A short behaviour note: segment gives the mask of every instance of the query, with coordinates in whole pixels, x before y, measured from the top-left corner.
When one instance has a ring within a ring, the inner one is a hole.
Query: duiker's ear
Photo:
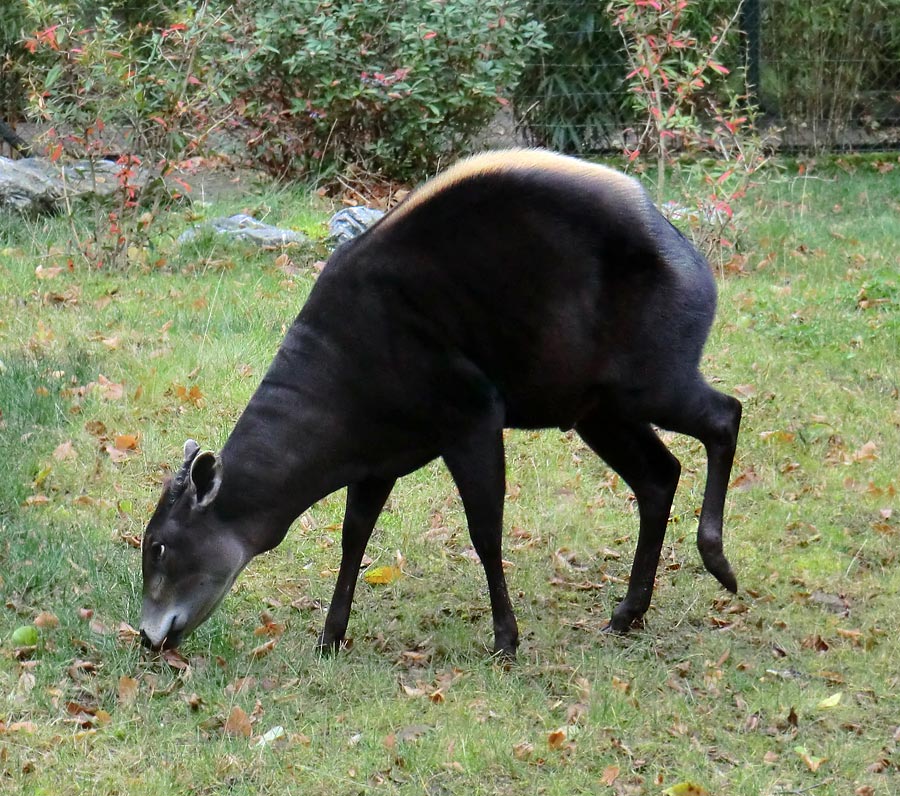
[[[193,439],[187,439],[184,445],[184,464],[190,464],[199,451],[201,446]]]
[[[191,465],[190,473],[191,487],[194,494],[195,503],[199,507],[205,507],[213,501],[221,485],[222,475],[222,466],[221,462],[212,451],[206,451],[196,456]]]

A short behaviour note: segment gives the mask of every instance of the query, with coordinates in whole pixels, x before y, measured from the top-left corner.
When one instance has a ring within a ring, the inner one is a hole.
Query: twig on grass
[[[783,788],[776,792],[779,794],[789,794],[792,796],[797,796],[812,791],[830,783],[833,782],[834,778],[830,777],[820,782],[798,789],[791,789]]]

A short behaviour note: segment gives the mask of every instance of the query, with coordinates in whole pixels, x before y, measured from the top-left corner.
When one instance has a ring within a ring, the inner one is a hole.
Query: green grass
[[[140,650],[119,623],[137,624],[140,592],[139,553],[125,540],[139,536],[186,436],[220,447],[313,283],[312,255],[293,254],[299,270],[284,272],[273,253],[204,239],[180,252],[166,239],[157,243],[163,267],[135,266],[121,273],[64,268],[68,224],[0,219],[0,791],[25,794],[573,794],[659,794],[681,780],[694,782],[716,795],[895,793],[900,758],[898,502],[900,447],[900,279],[897,256],[900,178],[862,162],[852,172],[825,169],[800,178],[792,167],[772,173],[749,217],[745,273],[722,280],[718,318],[703,370],[744,401],[745,414],[726,522],[726,548],[743,588],[732,598],[703,571],[693,544],[706,464],[698,442],[666,436],[684,466],[652,607],[643,628],[622,639],[598,633],[623,591],[636,537],[636,513],[627,489],[572,434],[509,432],[506,559],[523,640],[518,662],[508,670],[490,660],[490,617],[483,573],[471,551],[461,507],[444,468],[432,464],[399,483],[367,552],[377,565],[404,557],[405,576],[385,588],[360,583],[351,620],[352,648],[324,661],[313,653],[339,560],[342,495],[333,495],[308,511],[279,548],[254,562],[216,615],[184,644],[185,670]],[[301,195],[284,192],[209,208],[208,216],[248,208],[320,235],[323,211]],[[9,636],[41,612],[54,613],[60,626],[43,629],[31,660],[17,661]],[[261,749],[222,728],[235,706],[251,716],[253,739],[280,725],[286,737]],[[263,610],[286,628],[268,657],[253,659]],[[139,449],[118,463],[109,453],[117,435],[137,435]],[[569,738],[553,748],[549,734],[568,725]],[[38,265],[65,269],[48,280],[34,274]],[[201,390],[196,403],[178,396],[178,386]],[[173,211],[170,228],[176,236],[186,218]]]

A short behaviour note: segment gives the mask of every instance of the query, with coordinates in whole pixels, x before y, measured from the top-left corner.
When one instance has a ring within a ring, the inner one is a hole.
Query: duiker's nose
[[[142,644],[150,649],[157,650],[176,646],[181,636],[181,631],[175,629],[179,614],[171,613],[164,616],[157,627],[152,621],[148,623],[142,624],[139,630]]]

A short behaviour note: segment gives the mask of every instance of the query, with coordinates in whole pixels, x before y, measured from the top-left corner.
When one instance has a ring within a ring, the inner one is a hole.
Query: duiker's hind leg
[[[706,569],[729,591],[737,592],[737,580],[723,551],[722,535],[724,504],[738,437],[742,411],[742,405],[737,399],[714,390],[698,375],[696,382],[684,391],[682,404],[669,408],[659,420],[659,424],[671,430],[691,436],[701,441],[707,452],[707,477],[698,530],[697,545]]]
[[[616,471],[634,491],[638,503],[640,523],[639,536],[626,597],[613,611],[609,629],[615,632],[627,632],[633,623],[641,619],[649,607],[670,510],[680,474],[680,464],[659,439],[649,424],[626,421],[619,417],[610,417],[601,412],[596,412],[576,424],[575,429],[588,445]]]

